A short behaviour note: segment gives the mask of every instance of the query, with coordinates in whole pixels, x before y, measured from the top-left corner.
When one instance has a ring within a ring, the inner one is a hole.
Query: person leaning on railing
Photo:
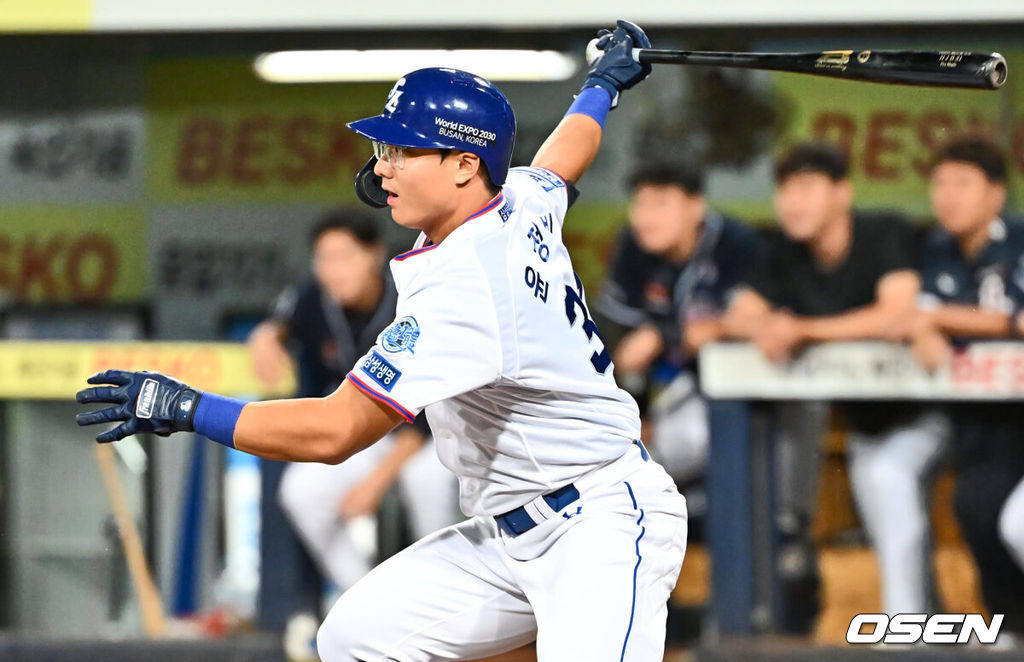
[[[931,208],[938,223],[931,231],[922,249],[922,293],[917,311],[911,316],[910,329],[913,351],[923,366],[934,369],[949,362],[955,345],[970,340],[1021,337],[1024,326],[1024,223],[1001,217],[1006,197],[1007,170],[1003,153],[993,141],[973,134],[951,138],[939,151],[930,175]],[[979,570],[983,598],[991,612],[1005,614],[1004,632],[1024,633],[1024,437],[1020,423],[1020,403],[968,402],[949,407],[954,427],[954,455],[957,480],[953,508]]]
[[[912,309],[919,289],[913,233],[905,218],[893,213],[867,213],[853,209],[854,192],[845,156],[836,148],[818,142],[796,145],[777,163],[775,205],[782,231],[767,238],[761,260],[750,279],[751,287],[738,292],[725,318],[728,333],[754,341],[768,360],[782,362],[807,343],[842,340],[899,339],[904,332],[899,326]],[[934,411],[904,402],[839,403],[848,423],[847,458],[850,480],[858,510],[879,559],[882,581],[883,610],[892,614],[930,611],[930,572],[929,525],[926,483],[944,450],[946,429],[944,417]],[[779,412],[777,439],[780,529],[791,540],[809,540],[809,520],[813,516],[822,435],[828,417],[806,403],[785,403],[787,410]],[[786,431],[801,426],[799,434]]]

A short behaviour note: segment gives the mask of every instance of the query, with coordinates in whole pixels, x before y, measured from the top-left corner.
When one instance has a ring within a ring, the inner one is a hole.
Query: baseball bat
[[[119,535],[142,616],[143,628],[149,638],[158,638],[163,636],[166,630],[166,623],[161,598],[150,571],[135,521],[130,511],[124,491],[117,472],[116,460],[109,444],[97,444],[94,448],[108,499],[116,521]]]
[[[998,90],[1007,80],[1007,66],[1005,58],[997,53],[982,53],[954,51],[836,50],[800,53],[759,53],[641,49],[633,49],[633,58],[640,63],[677,64],[699,65],[802,73],[837,78],[894,84]],[[587,48],[588,62],[592,64],[601,54],[594,39]]]

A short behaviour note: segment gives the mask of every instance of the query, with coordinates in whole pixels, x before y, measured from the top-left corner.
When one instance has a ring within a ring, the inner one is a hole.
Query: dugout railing
[[[1024,342],[981,342],[957,349],[950,364],[932,373],[920,367],[905,345],[882,342],[855,342],[812,345],[788,364],[773,364],[764,359],[755,346],[747,343],[714,343],[702,349],[699,359],[702,390],[709,399],[710,425],[710,456],[707,477],[708,504],[707,535],[711,558],[711,611],[715,633],[727,636],[771,633],[777,631],[779,615],[783,608],[778,565],[779,538],[774,525],[773,427],[771,403],[783,401],[875,400],[898,401],[983,401],[1024,400]]]

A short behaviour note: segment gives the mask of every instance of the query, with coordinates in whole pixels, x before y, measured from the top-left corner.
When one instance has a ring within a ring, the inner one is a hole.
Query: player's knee
[[[1003,508],[999,516],[998,525],[999,536],[1004,545],[1009,549],[1014,558],[1024,559],[1024,508],[1016,508],[1012,502],[1008,502]],[[1023,500],[1016,503],[1024,503]]]
[[[311,504],[308,504],[307,490],[301,481],[297,480],[289,480],[287,472],[278,489],[277,499],[280,506],[288,515],[294,519],[294,514],[301,513]]]
[[[332,622],[330,616],[321,624],[316,637],[317,653],[322,662],[353,662],[357,660],[351,652],[354,642],[348,641],[346,637],[346,629],[343,623]]]
[[[862,471],[861,478],[876,498],[885,498],[885,495],[898,495],[902,498],[919,490],[920,479],[908,468],[891,459],[873,458],[875,461],[868,462]]]
[[[327,614],[317,633],[317,650],[322,662],[357,662],[362,658],[368,659],[373,648],[371,640],[375,628],[367,614],[366,606],[357,604],[355,600],[347,599],[344,593]]]

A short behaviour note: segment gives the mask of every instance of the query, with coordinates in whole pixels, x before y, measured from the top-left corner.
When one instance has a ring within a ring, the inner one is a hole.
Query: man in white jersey
[[[415,248],[391,261],[399,297],[395,319],[336,392],[325,398],[247,404],[187,387],[160,374],[110,371],[89,378],[97,386],[79,392],[78,402],[114,402],[114,407],[78,415],[79,424],[126,421],[96,438],[108,442],[136,432],[193,430],[223,444],[276,460],[339,462],[375,442],[399,423],[426,409],[440,458],[459,477],[461,506],[470,519],[430,535],[373,570],[338,600],[318,632],[318,650],[324,662],[473,659],[498,654],[536,640],[539,662],[622,660],[653,662],[663,657],[667,600],[682,564],[686,535],[685,506],[671,479],[640,445],[637,404],[615,385],[610,359],[591,317],[560,232],[578,180],[597,153],[606,115],[621,93],[646,77],[651,69],[632,60],[632,48],[651,45],[639,27],[620,20],[614,32],[602,31],[597,46],[602,51],[565,118],[539,150],[531,167],[509,169],[516,120],[505,96],[485,79],[452,69],[420,69],[400,79],[390,93],[383,114],[350,124],[350,128],[373,141],[375,154],[356,180],[362,200],[390,207],[396,223],[423,231]]]

